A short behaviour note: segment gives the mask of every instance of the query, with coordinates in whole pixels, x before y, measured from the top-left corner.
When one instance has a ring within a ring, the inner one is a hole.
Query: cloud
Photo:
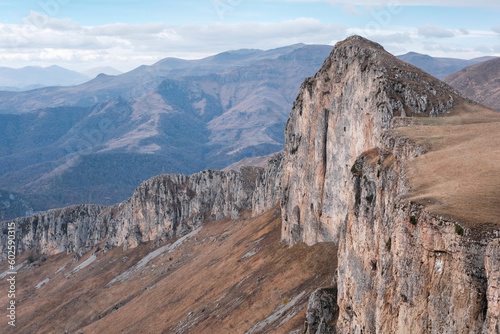
[[[86,33],[93,36],[116,36],[132,38],[145,35],[152,35],[159,34],[165,31],[166,25],[162,23],[157,24],[153,23],[143,24],[136,24],[117,23],[113,24],[110,24],[92,27],[86,29]]]
[[[207,52],[217,51],[221,48],[250,47],[267,45],[271,47],[302,42],[327,44],[330,40],[346,37],[346,27],[342,25],[324,23],[316,19],[302,18],[274,23],[226,23],[177,25],[155,24],[131,24],[121,23],[93,26],[83,26],[69,19],[55,19],[32,11],[22,24],[16,25],[0,25],[0,49],[37,49],[41,48],[66,49],[102,49],[125,48],[158,51],[193,49],[198,49]]]
[[[411,41],[411,37],[409,33],[393,33],[389,34],[375,34],[367,36],[370,39],[378,43],[383,45],[394,44],[400,44],[407,43]]]
[[[435,43],[437,44],[428,44],[424,45],[424,50],[429,51],[441,51],[447,53],[460,53],[464,54],[469,53],[473,50],[466,48],[460,47],[456,47]]]
[[[199,58],[231,49],[248,48],[268,49],[302,42],[312,44],[327,44],[347,37],[347,27],[339,24],[324,23],[316,19],[302,18],[273,23],[228,23],[169,25],[163,23],[133,24],[120,23],[91,26],[85,26],[68,19],[59,19],[33,12],[20,24],[0,24],[0,60],[12,59],[12,55],[25,61],[41,61],[57,63],[61,61],[112,61],[113,57],[119,62],[126,62],[126,59],[150,59],[150,62],[169,56],[175,56],[187,58]]]
[[[426,25],[418,27],[418,34],[423,37],[426,38],[447,38],[456,37],[455,33],[451,30],[446,29],[437,25],[427,24]]]
[[[354,0],[350,1],[346,0],[267,0],[265,1],[298,2],[306,3],[311,2],[321,2],[333,4],[333,5],[338,4],[359,5],[383,7],[392,6],[428,6],[451,7],[475,7],[496,8],[500,8],[500,2],[497,0],[476,0],[472,2],[468,0],[387,0],[383,1],[379,0]]]
[[[112,66],[124,71],[140,65],[152,63],[166,57],[175,57],[191,59],[205,57],[223,51],[245,48],[270,49],[302,42],[309,44],[332,44],[352,34],[359,34],[382,44],[391,52],[405,53],[409,51],[423,51],[424,44],[441,55],[454,56],[461,53],[468,57],[476,46],[497,44],[500,25],[488,31],[457,29],[446,29],[442,27],[428,24],[417,28],[396,26],[386,23],[387,18],[371,18],[368,23],[357,27],[349,27],[341,24],[327,23],[311,18],[300,18],[278,22],[245,22],[237,23],[221,22],[209,24],[190,24],[178,25],[162,23],[133,24],[121,23],[87,26],[69,19],[54,18],[32,11],[20,24],[0,24],[0,61],[3,66],[47,65],[56,64],[74,69],[101,66]],[[428,38],[442,38],[438,43],[429,43]],[[484,55],[478,48],[477,55]]]
[[[469,35],[470,33],[467,29],[463,28],[461,28],[458,30],[460,34],[466,36],[464,35]]]
[[[495,51],[494,50],[492,47],[491,47],[483,45],[481,45],[474,48],[474,51],[480,52],[481,53],[490,54]]]

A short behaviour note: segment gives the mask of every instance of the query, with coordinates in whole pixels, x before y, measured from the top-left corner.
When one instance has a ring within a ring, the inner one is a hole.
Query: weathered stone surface
[[[282,192],[281,186],[283,171],[283,152],[280,152],[269,159],[268,163],[263,173],[259,175],[253,195],[252,202],[252,211],[254,216],[261,214],[271,209],[276,203],[280,201]]]
[[[327,288],[322,288],[318,289],[310,296],[308,305],[306,318],[307,334],[325,333],[332,334],[336,333],[334,326],[338,316],[337,295],[337,285]]]
[[[385,51],[381,46],[358,36],[353,36],[345,41],[338,43],[317,74],[303,83],[286,128],[286,141],[283,183],[282,213],[284,222],[282,236],[290,245],[303,241],[309,244],[324,241],[338,242],[340,227],[346,220],[352,199],[353,185],[350,181],[351,169],[355,159],[363,152],[379,146],[382,133],[390,127],[393,116],[435,116],[447,112],[460,97],[445,84],[416,68],[399,60]]]
[[[390,130],[395,125],[408,125],[413,123],[409,116],[438,116],[448,112],[456,103],[465,101],[453,89],[410,65],[400,62],[378,45],[356,35],[338,44],[319,72],[303,84],[286,128],[286,142],[283,173],[282,219],[282,239],[291,245],[301,242],[312,244],[325,241],[338,243],[338,321],[333,325],[339,333],[481,333],[495,333],[498,316],[496,305],[498,257],[495,244],[486,245],[498,236],[485,231],[472,231],[452,219],[429,213],[421,206],[408,201],[409,185],[406,175],[410,161],[425,152],[424,148]],[[329,331],[315,328],[317,334]]]
[[[272,158],[267,168],[251,167],[243,167],[236,171],[225,172],[209,170],[191,175],[160,175],[144,182],[136,189],[133,196],[123,203],[110,207],[87,205],[77,206],[40,213],[33,216],[14,220],[17,228],[16,238],[18,253],[33,251],[48,254],[56,254],[62,252],[77,252],[82,254],[104,241],[104,249],[120,246],[126,248],[135,247],[141,243],[152,240],[164,240],[184,234],[198,227],[207,219],[220,219],[224,217],[237,218],[242,210],[254,210],[257,215],[276,205],[280,195],[281,167],[282,159],[280,155]],[[0,237],[0,248],[3,259],[6,255],[4,248],[7,244],[7,222],[5,222]]]
[[[16,221],[19,251],[25,252],[33,248],[43,253],[84,252],[105,240],[105,249],[118,246],[132,247],[149,240],[160,240],[183,234],[197,227],[207,218],[237,217],[242,209],[251,209],[254,215],[270,209],[280,198],[282,212],[282,239],[291,245],[301,242],[312,244],[324,241],[338,243],[338,267],[334,288],[317,290],[311,297],[307,320],[309,333],[498,333],[500,310],[500,254],[499,231],[473,230],[450,218],[430,213],[421,205],[409,201],[408,164],[427,151],[423,147],[391,130],[395,126],[414,124],[408,116],[436,116],[447,112],[461,97],[446,85],[388,54],[377,44],[355,36],[338,44],[317,75],[303,84],[286,128],[286,146],[284,154],[272,158],[266,168],[247,167],[228,172],[206,171],[191,175],[162,175],[144,182],[129,200],[113,207],[81,206],[51,211]],[[6,246],[7,231],[4,225],[0,238],[2,247]]]
[[[485,264],[487,278],[488,282],[486,299],[487,301],[487,311],[483,331],[484,334],[489,333],[500,333],[500,238],[491,242],[486,249]]]
[[[16,223],[16,239],[17,253],[21,254],[31,250],[37,252],[53,255],[64,251],[73,252],[84,249],[102,240],[106,233],[106,228],[99,223],[98,218],[105,208],[104,206],[90,205],[80,205],[60,209],[52,210],[24,218],[19,218],[12,221]],[[8,221],[2,224],[2,232],[0,235],[0,245],[3,260],[6,256],[5,248],[7,245],[7,231]]]
[[[428,213],[421,206],[405,201],[404,196],[408,190],[405,176],[406,162],[423,152],[422,148],[408,140],[388,133],[382,136],[382,149],[369,151],[359,157],[353,170],[355,189],[353,195],[353,208],[341,232],[339,247],[338,288],[339,319],[337,323],[338,330],[343,333],[457,333],[479,333],[482,329],[486,307],[486,275],[484,263],[486,241],[493,237],[486,232],[480,236],[471,237],[471,231],[465,227],[463,235],[458,234],[455,221]]]

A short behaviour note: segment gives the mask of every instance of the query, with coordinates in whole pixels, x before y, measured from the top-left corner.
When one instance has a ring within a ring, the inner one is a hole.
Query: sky
[[[6,1],[0,0],[0,67],[48,66],[57,65],[81,72],[95,67],[110,66],[124,72],[142,65],[150,65],[166,57],[193,59],[201,58],[225,51],[245,48],[260,49],[271,49],[296,43],[333,45],[351,35],[358,34],[380,43],[390,52],[397,55],[412,51],[436,56],[467,59],[493,55],[500,56],[500,0],[389,0],[385,1],[365,0],[344,1],[328,0],[93,0],[26,0]]]

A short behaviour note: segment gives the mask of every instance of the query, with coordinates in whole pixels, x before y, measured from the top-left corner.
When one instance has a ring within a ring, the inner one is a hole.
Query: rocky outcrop
[[[306,316],[306,333],[309,334],[325,333],[332,334],[336,333],[335,326],[338,317],[337,294],[337,286],[326,288],[322,288],[318,289],[310,296]]]
[[[408,167],[413,159],[425,153],[425,148],[390,130],[396,125],[412,125],[411,117],[437,116],[447,113],[456,103],[466,103],[453,89],[410,65],[400,62],[378,45],[355,35],[338,44],[319,72],[303,84],[286,128],[286,142],[283,173],[282,220],[282,239],[291,245],[301,242],[312,244],[325,241],[338,243],[337,299],[338,319],[329,329],[314,328],[314,333],[479,333],[495,333],[498,319],[498,243],[491,241],[498,237],[498,231],[467,228],[451,218],[430,213],[421,205],[409,201]],[[337,308],[332,307],[332,318],[336,318]],[[326,316],[313,316],[313,323]]]
[[[126,248],[135,247],[141,243],[152,240],[163,241],[175,236],[183,235],[198,227],[207,219],[220,219],[224,217],[238,218],[242,210],[253,210],[256,215],[273,207],[279,199],[281,174],[282,156],[278,155],[271,160],[266,168],[252,167],[243,167],[236,171],[225,172],[209,170],[187,176],[177,174],[157,176],[141,184],[127,201],[111,207],[88,205],[75,206],[36,214],[30,217],[13,220],[16,225],[16,237],[18,253],[32,251],[48,254],[56,254],[62,252],[76,252],[83,254],[102,242],[105,250],[113,247],[122,246]],[[4,222],[4,227],[0,236],[0,244],[3,258],[7,255],[3,247],[7,246],[8,222]]]
[[[353,200],[351,195],[354,190],[350,171],[355,159],[363,152],[380,145],[380,140],[384,131],[390,128],[392,118],[396,116],[436,116],[447,112],[460,97],[445,84],[416,68],[399,60],[386,52],[381,46],[358,36],[354,36],[343,42],[338,43],[317,74],[303,83],[286,127],[286,141],[283,183],[282,213],[283,222],[282,238],[291,245],[303,241],[309,244],[324,241],[338,242],[340,227],[345,223]]]
[[[486,296],[487,310],[484,324],[483,333],[500,333],[500,239],[496,239],[489,244],[486,250],[485,261],[485,265],[487,280],[487,292]]]
[[[102,241],[105,236],[106,232],[105,228],[100,223],[99,218],[105,207],[96,205],[81,205],[52,210],[24,218],[18,218],[12,221],[16,227],[16,246],[18,254],[22,254],[31,250],[48,254],[56,254],[65,251],[74,252],[89,245],[93,245],[98,242]],[[3,222],[0,237],[0,246],[2,249],[2,260],[6,257],[5,247],[7,246],[7,227],[10,222]]]
[[[352,208],[340,233],[338,261],[338,292],[339,320],[336,325],[339,332],[346,333],[466,333],[481,333],[486,311],[489,306],[486,288],[488,284],[484,261],[487,242],[495,236],[486,231],[473,231],[448,218],[431,214],[420,205],[404,200],[408,185],[405,175],[407,164],[413,158],[423,153],[423,149],[409,140],[387,132],[382,138],[382,148],[366,152],[358,158],[352,170],[354,187]]]
[[[331,288],[319,289],[310,297],[307,315],[307,332],[316,333],[498,333],[500,272],[500,230],[471,228],[452,218],[431,213],[422,205],[409,200],[408,167],[417,156],[427,153],[424,147],[390,129],[415,123],[411,117],[442,116],[464,100],[448,86],[387,53],[380,45],[355,36],[338,44],[319,72],[303,84],[286,127],[286,145],[284,153],[274,156],[265,168],[245,167],[235,171],[206,171],[191,175],[162,175],[144,182],[129,200],[113,207],[81,206],[51,211],[28,218],[16,220],[18,249],[25,252],[34,249],[43,253],[84,252],[100,244],[106,249],[119,246],[132,247],[150,240],[164,240],[191,231],[208,219],[237,218],[242,210],[249,210],[256,215],[270,209],[280,199],[282,219],[282,239],[289,244],[331,242],[338,243],[338,269]],[[5,226],[1,236],[2,245],[6,245],[7,231]]]
[[[283,171],[283,152],[279,152],[271,157],[268,161],[267,166],[262,174],[260,174],[256,181],[256,186],[252,200],[252,211],[254,216],[262,214],[272,208],[281,198],[282,190],[281,186]]]

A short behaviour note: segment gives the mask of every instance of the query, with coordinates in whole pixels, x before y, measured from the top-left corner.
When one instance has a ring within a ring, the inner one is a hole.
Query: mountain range
[[[265,155],[281,150],[284,143],[283,133],[288,113],[301,82],[316,71],[330,52],[332,47],[299,44],[272,50],[242,50],[226,52],[200,60],[165,59],[151,66],[142,66],[130,72],[117,76],[101,75],[81,85],[68,87],[49,87],[23,92],[0,92],[0,188],[24,194],[32,203],[36,211],[81,203],[114,204],[130,196],[138,184],[149,177],[164,173],[191,173],[209,168],[219,169],[247,157]]]
[[[452,74],[466,67],[488,60],[495,58],[495,57],[490,56],[475,58],[468,60],[454,58],[434,57],[424,54],[414,52],[410,52],[403,55],[399,55],[398,58],[417,67],[434,76],[437,78],[442,79],[448,75]]]
[[[246,158],[264,156],[281,150],[284,145],[283,134],[289,111],[301,82],[319,68],[331,50],[331,46],[299,44],[266,51],[249,49],[224,52],[208,58],[193,60],[166,58],[150,66],[142,66],[124,74],[112,75],[100,74],[93,79],[77,85],[62,87],[46,87],[22,92],[0,91],[0,189],[17,194],[23,199],[19,206],[37,211],[83,203],[92,203],[110,205],[125,200],[140,182],[155,175],[165,173],[192,173],[205,169],[221,169]],[[47,68],[30,67],[9,72],[11,76],[36,82],[61,85],[83,80],[86,76],[55,66]],[[415,53],[408,54],[397,57],[439,76],[484,59],[464,60],[432,57]],[[98,68],[89,75],[99,72],[118,73],[111,68]],[[465,92],[473,99],[485,97]],[[491,83],[485,82],[484,95],[490,94],[486,87]],[[463,91],[456,83],[452,83],[459,90]]]
[[[283,151],[270,157],[264,167],[241,166],[229,171],[206,170],[189,175],[173,174],[159,175],[141,183],[130,198],[113,206],[79,205],[37,213],[0,224],[0,291],[16,288],[15,296],[0,293],[0,304],[9,306],[7,320],[0,324],[1,333],[14,324],[17,333],[267,333],[300,334],[363,333],[419,333],[498,334],[500,307],[500,164],[500,113],[467,99],[449,85],[388,53],[382,46],[358,35],[337,43],[314,76],[303,80],[285,126]]]
[[[99,74],[103,73],[113,75],[121,74],[122,73],[110,67],[104,67],[91,69],[81,73],[76,71],[69,70],[56,65],[46,67],[30,66],[19,68],[0,67],[0,91],[24,91],[51,86],[69,86],[78,85],[88,81]]]
[[[57,65],[53,65],[48,67],[29,66],[17,69],[16,68],[0,67],[0,91],[23,91],[50,86],[69,86],[81,84],[94,78],[99,74],[114,75],[119,75],[123,73],[109,66],[93,68],[79,72],[68,70]],[[468,60],[453,58],[434,57],[424,54],[414,52],[410,52],[406,54],[398,56],[398,58],[420,68],[438,78],[443,78],[463,68],[496,57],[481,57]],[[187,70],[194,66],[201,70],[201,67],[206,67],[213,59],[209,58],[196,62],[173,58],[162,60],[159,64],[166,63],[182,72],[182,69]],[[231,51],[234,57],[240,55],[243,57],[252,50]],[[219,70],[226,70],[224,64],[219,64]],[[206,73],[218,72],[214,67]],[[234,58],[232,66],[235,65],[234,61],[238,62],[240,59]]]
[[[495,110],[500,111],[500,58],[495,58],[465,68],[453,74],[446,76],[443,80],[448,83],[467,97],[475,101],[477,101]]]

